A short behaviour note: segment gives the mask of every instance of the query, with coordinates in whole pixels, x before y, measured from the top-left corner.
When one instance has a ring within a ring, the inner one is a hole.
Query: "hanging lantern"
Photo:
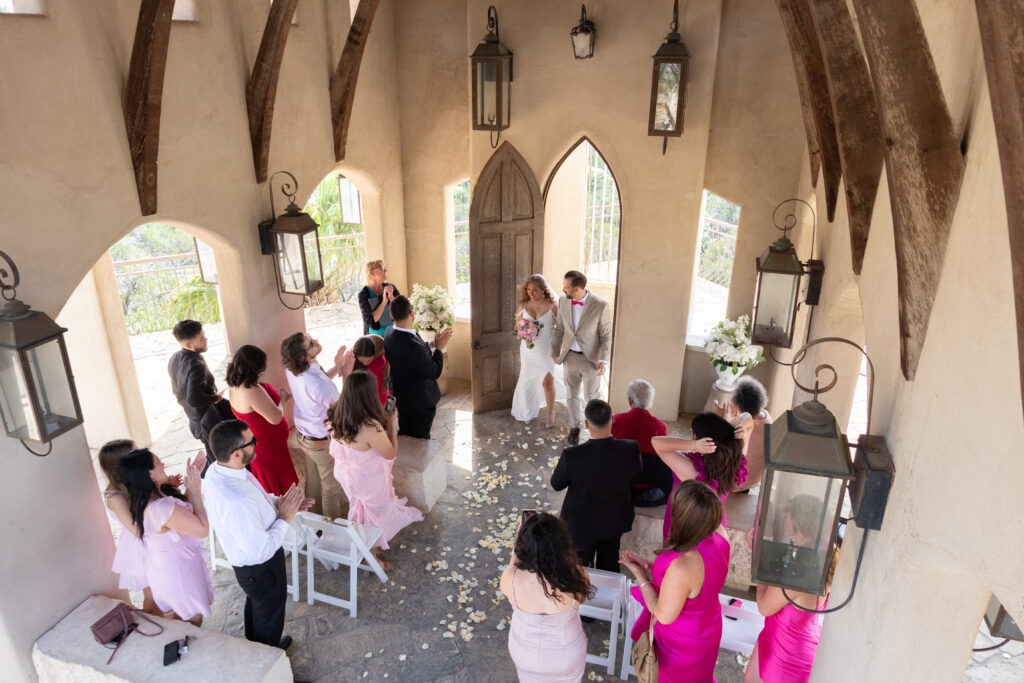
[[[752,564],[752,581],[820,595],[825,594],[829,571],[836,548],[837,533],[847,482],[855,476],[845,436],[840,432],[834,416],[822,403],[814,399],[784,413],[780,419],[765,427],[765,464],[758,503],[758,522]]]
[[[200,240],[194,237],[194,241],[195,249],[200,270],[200,276],[203,283],[210,284],[218,284],[218,278],[217,267],[213,250],[211,246]]]
[[[494,6],[488,6],[488,33],[476,48],[471,56],[473,113],[473,129],[497,132],[508,128],[510,123],[510,85],[513,75],[512,53],[499,42],[499,29],[497,12]]]
[[[595,24],[587,19],[585,3],[581,8],[581,16],[579,24],[572,28],[571,33],[571,38],[573,49],[575,59],[587,59],[592,57],[594,52],[594,44],[596,36]]]
[[[668,36],[653,57],[652,85],[648,135],[653,136],[677,137],[682,135],[688,67],[690,56],[678,31],[678,0],[674,0],[673,17]]]
[[[322,264],[317,230],[318,225],[309,214],[302,212],[295,203],[297,184],[295,177],[289,172],[279,171],[270,178],[270,195],[272,212],[274,211],[273,192],[273,178],[280,173],[288,174],[293,184],[283,183],[280,191],[290,200],[284,214],[259,224],[262,254],[274,254],[279,292],[307,296],[323,288]]]
[[[0,256],[10,269],[0,268],[0,292],[7,303],[0,311],[0,407],[7,435],[24,441],[45,443],[81,424],[83,420],[63,335],[67,331],[42,312],[32,311],[29,306],[14,298],[20,277],[14,262],[1,251]]]
[[[1024,635],[1015,621],[1008,613],[997,597],[993,594],[985,611],[984,620],[993,638],[1005,638],[1018,641],[1024,641]]]

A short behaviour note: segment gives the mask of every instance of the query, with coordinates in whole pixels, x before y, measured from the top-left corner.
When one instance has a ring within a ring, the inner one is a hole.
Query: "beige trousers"
[[[289,446],[300,487],[305,491],[305,495],[316,500],[312,510],[332,519],[344,516],[347,512],[348,501],[340,485],[334,477],[334,459],[329,453],[329,439],[321,442],[312,441],[294,429],[289,437]]]
[[[598,367],[582,354],[569,351],[563,361],[563,377],[568,389],[567,406],[569,411],[571,428],[582,428],[584,423],[584,411],[585,403],[581,398],[581,388],[587,402],[600,396],[600,378],[596,373]]]

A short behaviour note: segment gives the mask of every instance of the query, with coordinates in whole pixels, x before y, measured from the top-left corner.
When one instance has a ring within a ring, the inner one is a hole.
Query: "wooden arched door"
[[[488,161],[475,184],[470,210],[472,368],[473,412],[481,412],[510,407],[519,369],[519,343],[514,333],[514,316],[519,296],[518,287],[530,274],[541,272],[543,255],[543,201],[539,186],[528,164],[510,143],[504,142]]]

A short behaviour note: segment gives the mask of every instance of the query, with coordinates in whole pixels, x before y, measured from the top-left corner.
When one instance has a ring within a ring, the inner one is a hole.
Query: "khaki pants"
[[[600,397],[600,379],[597,375],[597,366],[582,354],[569,351],[563,361],[563,377],[568,389],[567,406],[569,411],[571,428],[582,428],[584,420],[584,408],[585,404],[581,398],[581,388],[587,401]]]
[[[299,485],[305,492],[305,496],[317,500],[312,510],[333,519],[344,516],[347,512],[348,502],[340,485],[334,477],[334,459],[329,453],[329,439],[320,442],[309,439],[294,429],[289,438],[289,444],[295,469],[299,480]]]

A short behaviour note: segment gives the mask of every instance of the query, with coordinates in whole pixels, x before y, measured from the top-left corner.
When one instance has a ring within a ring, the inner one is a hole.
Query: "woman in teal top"
[[[383,336],[387,330],[394,324],[390,314],[390,302],[401,293],[393,284],[386,282],[386,268],[382,260],[378,259],[367,262],[366,268],[367,285],[358,293],[358,300],[364,324],[364,334],[371,334]]]

